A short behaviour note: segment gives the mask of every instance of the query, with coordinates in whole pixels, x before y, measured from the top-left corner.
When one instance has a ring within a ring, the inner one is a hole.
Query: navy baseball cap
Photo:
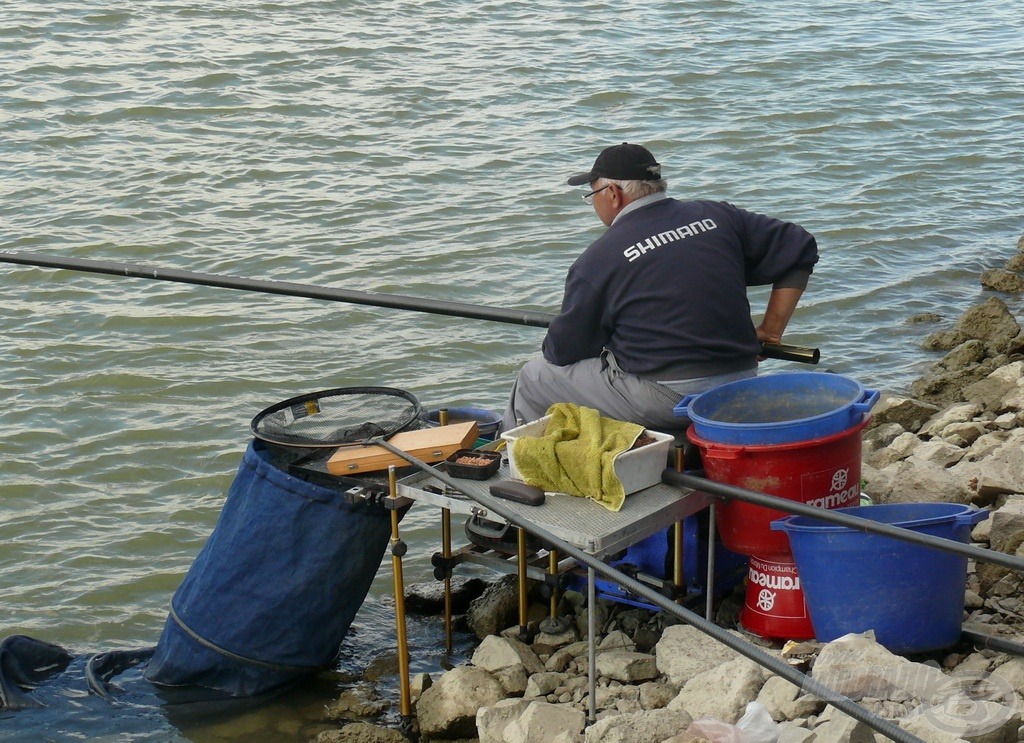
[[[642,145],[624,143],[606,148],[599,155],[590,171],[576,174],[567,179],[567,185],[577,186],[592,182],[600,178],[625,181],[633,180],[642,181],[653,181],[661,179],[661,165],[657,163],[652,153]]]

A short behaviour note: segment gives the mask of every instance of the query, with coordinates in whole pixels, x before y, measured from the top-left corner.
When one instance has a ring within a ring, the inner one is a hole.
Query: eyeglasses
[[[582,196],[585,203],[592,206],[594,196],[604,190],[608,188],[614,184],[608,184],[601,188],[594,190],[589,193]]]

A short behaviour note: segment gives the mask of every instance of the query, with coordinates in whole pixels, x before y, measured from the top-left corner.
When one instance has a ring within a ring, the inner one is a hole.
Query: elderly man
[[[568,178],[569,186],[590,185],[584,198],[608,229],[575,260],[567,275],[561,311],[550,325],[542,346],[542,356],[525,364],[515,381],[502,425],[503,430],[540,418],[554,402],[568,402],[598,409],[604,415],[666,432],[681,429],[683,422],[672,411],[683,396],[756,374],[761,342],[779,343],[818,258],[815,237],[798,225],[740,209],[725,202],[669,199],[661,167],[649,150],[637,144],[624,143],[603,149],[590,170]],[[769,283],[773,286],[761,323],[755,328],[745,288]]]

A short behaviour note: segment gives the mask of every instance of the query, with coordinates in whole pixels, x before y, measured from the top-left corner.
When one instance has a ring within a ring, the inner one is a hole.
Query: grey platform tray
[[[502,499],[501,504],[525,520],[578,548],[599,557],[613,554],[707,507],[714,499],[706,493],[661,483],[628,495],[621,510],[613,513],[592,499],[562,494],[549,494],[542,506],[530,506]],[[424,471],[398,480],[398,494],[416,502],[450,509],[453,513],[477,514],[494,521],[505,522],[498,514],[487,514],[487,509],[468,496],[475,495],[489,497],[489,486],[499,481],[509,479],[508,463],[504,459],[498,473],[488,480],[457,480],[463,493],[453,493],[439,480]],[[423,489],[433,488],[441,492]]]

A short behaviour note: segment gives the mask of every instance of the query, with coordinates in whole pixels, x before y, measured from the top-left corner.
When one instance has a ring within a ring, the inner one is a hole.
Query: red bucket
[[[750,556],[748,566],[745,604],[738,619],[743,628],[762,637],[798,640],[812,639],[814,634],[796,566],[791,556],[774,556],[769,559]]]
[[[866,414],[862,422],[839,433],[820,438],[784,444],[747,446],[714,443],[700,438],[690,426],[687,432],[688,439],[699,448],[706,477],[710,480],[780,497],[806,504],[831,509],[859,505],[862,449],[861,434],[871,418]],[[790,514],[732,499],[726,499],[718,505],[717,524],[724,546],[733,552],[770,558],[774,556],[789,557],[791,551],[786,533],[771,530],[770,522]]]

